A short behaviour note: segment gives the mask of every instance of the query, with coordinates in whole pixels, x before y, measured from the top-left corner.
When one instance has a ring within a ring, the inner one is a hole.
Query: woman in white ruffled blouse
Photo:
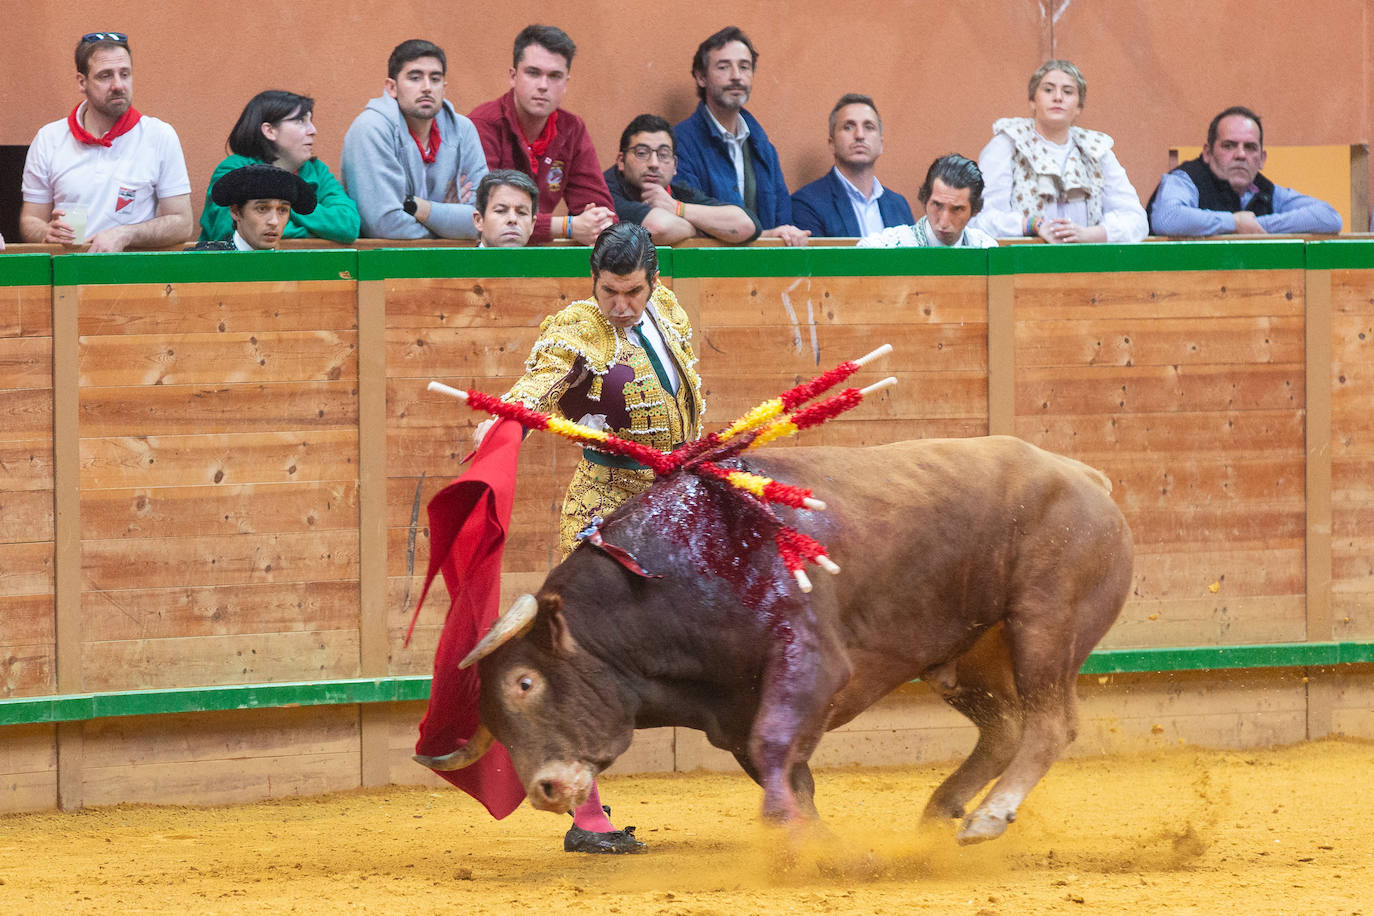
[[[973,223],[994,237],[1038,236],[1048,242],[1138,242],[1148,234],[1148,220],[1136,192],[1112,150],[1113,140],[1107,134],[1074,126],[1086,97],[1086,82],[1075,64],[1062,60],[1050,60],[1038,69],[1029,82],[1030,118],[1001,118],[993,124],[994,136],[977,160],[986,182],[983,208]]]

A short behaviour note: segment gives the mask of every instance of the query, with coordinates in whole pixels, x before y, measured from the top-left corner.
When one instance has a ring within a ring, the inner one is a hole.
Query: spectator
[[[345,244],[353,242],[358,236],[360,219],[357,207],[325,164],[316,157],[314,149],[313,99],[282,90],[266,90],[253,97],[242,112],[228,139],[228,146],[232,154],[219,163],[211,177],[202,214],[200,241],[228,239],[234,230],[234,222],[226,209],[214,202],[214,184],[231,171],[255,163],[274,165],[300,177],[315,190],[316,205],[311,212],[293,208],[282,238],[318,237]]]
[[[1136,242],[1144,238],[1149,228],[1137,194],[1112,151],[1113,141],[1109,135],[1075,126],[1086,99],[1086,82],[1075,64],[1062,60],[1049,60],[1036,71],[1029,82],[1030,118],[1004,118],[993,123],[994,137],[981,153],[977,162],[986,182],[984,207],[974,225],[995,237],[1038,236],[1048,242]]]
[[[722,203],[685,184],[673,182],[676,171],[675,139],[671,125],[663,118],[648,113],[634,118],[622,133],[616,164],[605,171],[605,180],[611,192],[618,218],[643,225],[657,245],[670,245],[701,234],[734,244],[750,241],[759,235],[760,228],[755,218],[742,207]]]
[[[801,229],[809,230],[813,237],[862,237],[880,233],[884,228],[910,225],[914,218],[906,198],[894,191],[884,188],[875,175],[875,163],[883,151],[882,120],[872,99],[864,95],[849,92],[839,99],[829,115],[829,141],[835,165],[824,176],[806,185],[792,194],[793,221]]]
[[[1260,172],[1266,160],[1260,116],[1244,106],[1233,106],[1219,113],[1211,122],[1201,155],[1164,175],[1147,205],[1154,233],[1173,236],[1206,236],[1231,233],[1339,233],[1343,225],[1339,213],[1325,202],[1276,185]]]
[[[478,247],[522,247],[527,244],[532,234],[535,217],[538,211],[538,188],[526,174],[516,170],[498,169],[488,172],[477,187],[474,220],[479,239]]]
[[[743,106],[749,99],[758,55],[747,35],[732,25],[715,33],[700,44],[693,59],[692,71],[700,101],[694,113],[676,126],[678,168],[682,181],[723,202],[742,206],[757,218],[764,228],[761,237],[782,238],[787,245],[804,245],[810,233],[793,225],[791,201],[777,153],[757,120]]]
[[[611,197],[602,176],[594,147],[582,119],[560,107],[567,90],[576,45],[566,33],[553,26],[529,25],[515,39],[509,91],[501,97],[478,106],[470,114],[480,134],[490,169],[517,169],[529,175],[539,188],[539,206],[532,241],[544,242],[554,238],[569,238],[583,245],[592,245],[602,230],[616,221]],[[552,212],[564,200],[569,215],[553,219]]]
[[[440,47],[422,39],[410,39],[397,46],[390,54],[383,95],[369,101],[346,132],[342,154],[343,183],[359,209],[362,236],[388,239],[449,238],[475,238],[471,190],[488,171],[475,126],[444,98],[446,83],[446,55]]]
[[[24,241],[71,245],[89,241],[91,252],[116,252],[131,248],[162,248],[189,240],[193,228],[189,180],[178,136],[170,125],[154,117],[145,117],[132,106],[132,62],[127,35],[116,31],[83,34],[74,52],[78,86],[85,97],[66,118],[41,127],[29,148],[22,183],[21,237]]]
[[[310,215],[317,207],[316,188],[295,173],[266,163],[254,162],[225,173],[211,188],[212,202],[226,212],[232,221],[231,239],[225,240],[201,239],[196,246],[195,250],[269,250],[277,248],[295,214]]]
[[[967,223],[982,210],[984,183],[982,175],[976,163],[958,154],[948,154],[933,162],[917,195],[926,212],[916,224],[890,227],[860,240],[857,247],[965,247],[984,248],[997,246],[997,240]]]

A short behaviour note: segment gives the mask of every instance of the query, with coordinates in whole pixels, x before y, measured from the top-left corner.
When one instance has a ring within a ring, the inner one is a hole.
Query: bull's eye
[[[533,688],[533,681],[530,676],[526,676],[519,679],[518,686],[522,692],[527,692]]]

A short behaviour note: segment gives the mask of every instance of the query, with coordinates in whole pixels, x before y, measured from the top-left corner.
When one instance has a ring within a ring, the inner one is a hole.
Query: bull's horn
[[[458,665],[460,669],[465,668],[488,655],[509,640],[521,634],[531,626],[537,613],[538,605],[533,595],[523,594],[514,603],[494,624],[478,644]]]
[[[479,725],[477,731],[463,747],[444,755],[435,756],[413,755],[415,761],[435,771],[452,771],[462,769],[474,763],[486,753],[494,741],[494,737],[485,725]]]

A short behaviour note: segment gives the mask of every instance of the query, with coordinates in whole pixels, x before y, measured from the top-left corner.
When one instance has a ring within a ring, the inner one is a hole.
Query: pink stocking
[[[614,831],[615,828],[602,809],[597,784],[594,780],[587,800],[574,810],[574,824],[584,830],[601,833]]]

